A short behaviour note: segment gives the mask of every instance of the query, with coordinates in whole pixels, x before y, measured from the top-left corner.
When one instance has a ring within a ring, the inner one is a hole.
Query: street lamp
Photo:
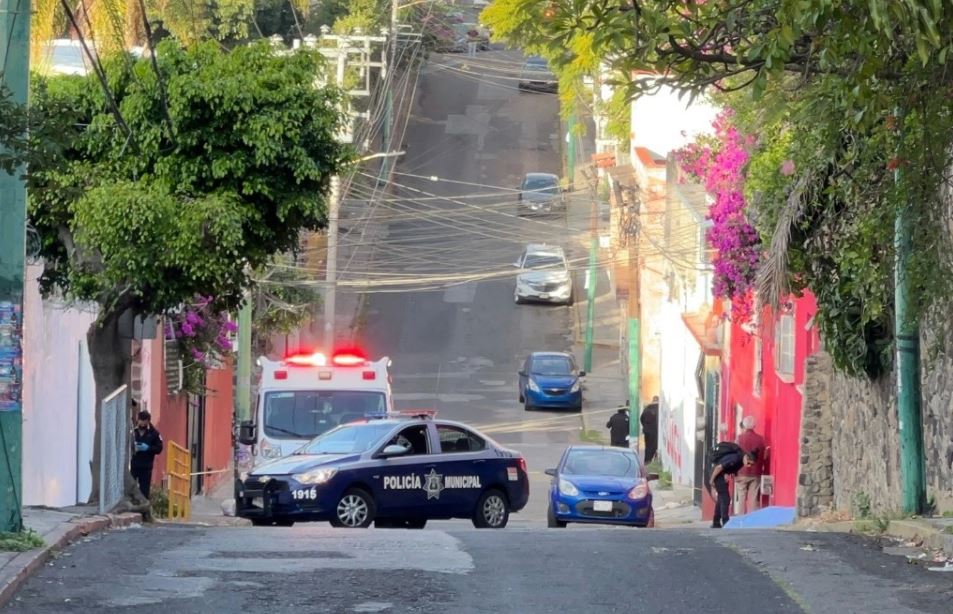
[[[326,351],[333,351],[335,336],[336,288],[339,215],[341,197],[340,190],[340,178],[335,174],[331,180],[331,190],[328,217],[326,273],[326,289],[324,305],[324,329],[325,335],[324,346]],[[356,160],[358,164],[372,159],[397,157],[405,154],[405,151],[392,151],[388,152],[378,152],[364,156]]]

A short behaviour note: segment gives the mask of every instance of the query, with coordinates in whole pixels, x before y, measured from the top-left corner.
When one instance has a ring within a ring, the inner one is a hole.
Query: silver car
[[[573,287],[572,278],[564,252],[561,247],[542,244],[531,244],[526,246],[520,258],[513,265],[521,271],[517,277],[514,293],[515,304],[522,304],[530,300],[570,305],[573,303]]]

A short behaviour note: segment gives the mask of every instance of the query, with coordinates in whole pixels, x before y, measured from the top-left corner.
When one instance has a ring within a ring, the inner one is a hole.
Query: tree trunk
[[[131,340],[122,338],[119,328],[120,313],[113,312],[102,315],[91,325],[87,335],[87,340],[90,358],[95,384],[95,429],[92,460],[90,466],[92,474],[92,489],[89,503],[99,502],[99,482],[101,461],[100,444],[102,436],[102,426],[99,413],[103,399],[128,382],[131,357]],[[124,455],[128,457],[129,450],[125,450]]]

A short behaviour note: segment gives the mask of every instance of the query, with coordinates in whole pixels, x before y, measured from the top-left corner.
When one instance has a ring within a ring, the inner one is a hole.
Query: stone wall
[[[832,376],[831,359],[827,353],[820,353],[807,358],[806,369],[811,376],[806,379],[804,388],[800,446],[800,464],[798,480],[797,506],[799,515],[806,516],[815,515],[830,509],[833,502],[834,492],[832,466],[832,417],[830,409],[830,393]]]
[[[830,503],[834,509],[855,511],[859,502],[873,513],[899,511],[901,498],[898,427],[893,373],[874,382],[861,378],[852,378],[834,371],[830,357],[822,352],[808,359],[802,412],[801,461],[799,480],[798,511],[800,515],[818,514]],[[945,347],[938,347],[924,334],[921,373],[924,450],[928,493],[936,502],[938,511],[953,510],[953,334],[948,337]]]

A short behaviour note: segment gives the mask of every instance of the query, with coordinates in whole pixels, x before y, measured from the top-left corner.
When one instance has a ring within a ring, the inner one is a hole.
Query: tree
[[[666,84],[687,96],[710,95],[735,110],[733,125],[755,140],[744,175],[748,214],[767,249],[758,271],[759,297],[773,305],[790,291],[812,290],[819,302],[818,324],[837,365],[847,372],[875,377],[889,367],[893,334],[893,220],[898,209],[908,210],[918,230],[910,272],[915,288],[914,317],[927,313],[953,292],[953,264],[944,194],[948,183],[953,125],[949,102],[953,81],[946,61],[953,43],[953,5],[933,0],[859,0],[836,2],[825,0],[753,0],[626,2],[496,0],[489,11],[498,35],[511,43],[546,50],[555,63],[572,64],[582,47],[611,65],[624,79],[631,99]]]
[[[105,65],[111,92],[106,93],[94,78],[60,77],[37,81],[33,97],[32,159],[29,176],[29,215],[41,238],[45,268],[40,280],[42,292],[98,303],[101,312],[87,334],[98,401],[126,381],[130,353],[119,328],[120,318],[128,314],[165,315],[200,296],[208,298],[213,314],[237,308],[249,283],[247,272],[266,263],[273,254],[294,249],[301,231],[323,228],[326,222],[326,194],[331,176],[340,172],[352,154],[334,138],[343,121],[337,90],[315,88],[315,75],[325,67],[317,53],[301,52],[279,57],[264,42],[226,52],[213,42],[186,48],[168,41],[158,48],[159,80],[147,60],[132,62],[119,57]]]

